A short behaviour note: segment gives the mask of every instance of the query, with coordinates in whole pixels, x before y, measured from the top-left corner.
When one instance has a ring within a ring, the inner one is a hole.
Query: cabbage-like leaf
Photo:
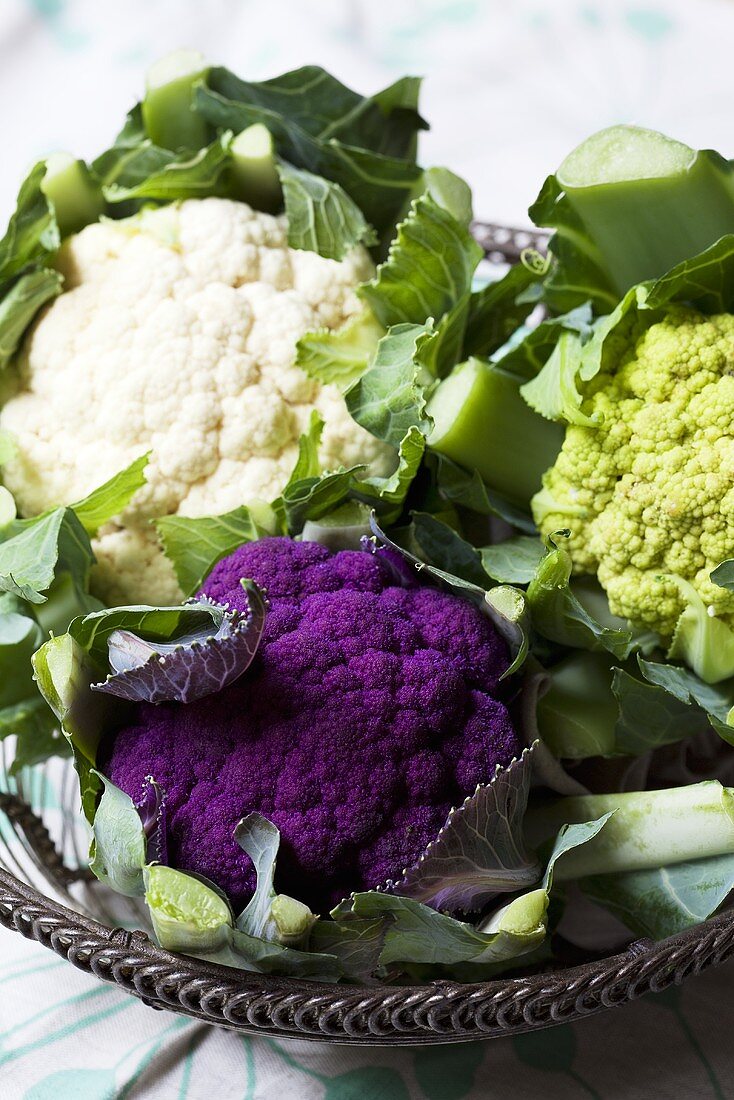
[[[109,661],[113,671],[103,682],[92,684],[93,690],[110,694],[126,700],[159,703],[171,701],[186,703],[220,691],[242,675],[250,665],[257,651],[264,627],[267,606],[263,593],[253,581],[243,580],[250,610],[246,616],[203,601],[199,606],[211,612],[211,625],[206,630],[176,638],[172,642],[149,641],[126,629],[117,629],[108,637]]]
[[[579,885],[587,896],[610,911],[637,935],[659,940],[676,934],[705,920],[717,911],[734,889],[734,855],[726,854],[649,870],[641,870],[627,873],[591,876],[580,881]]]
[[[217,952],[200,955],[210,961],[251,971],[327,982],[337,982],[343,974],[339,959],[334,954],[303,950],[273,941],[250,936],[233,928],[229,934],[229,944],[227,948],[220,948]]]
[[[40,693],[59,721],[61,730],[70,746],[79,780],[82,809],[88,821],[92,822],[102,783],[95,769],[97,749],[103,735],[110,725],[111,699],[92,692],[91,686],[99,668],[84,648],[69,633],[49,639],[32,657],[34,674]]]
[[[280,833],[277,827],[261,815],[253,812],[241,819],[235,830],[235,839],[252,861],[256,874],[256,888],[252,898],[237,919],[235,925],[236,929],[247,936],[292,947],[305,946],[309,938],[310,930],[316,918],[307,906],[293,898],[275,892],[274,881],[277,856],[280,843]]]
[[[587,822],[567,824],[561,827],[554,841],[553,846],[549,855],[542,884],[546,892],[550,894],[553,888],[556,865],[568,852],[581,846],[594,839],[606,824],[612,816],[614,811],[610,811],[593,820]]]
[[[693,700],[683,701],[666,689],[644,679],[640,680],[623,669],[613,669],[612,690],[618,704],[618,716],[615,727],[615,752],[631,755],[636,755],[695,736],[708,726],[707,715]],[[649,663],[638,657],[641,669]]]
[[[685,301],[694,304],[696,308],[707,314],[730,312],[734,304],[734,234],[727,233],[696,255],[679,263],[651,284],[648,295],[647,304],[650,309],[672,301]]]
[[[447,458],[434,452],[430,452],[429,457],[436,470],[437,486],[442,496],[448,501],[483,516],[497,516],[519,530],[532,535],[537,530],[530,514],[504,498],[486,485],[476,469],[469,472]]]
[[[562,331],[547,362],[537,377],[523,385],[520,391],[527,404],[536,412],[550,420],[562,420],[569,424],[593,427],[596,421],[581,411],[582,395],[577,384],[580,377],[583,363],[583,345],[574,332]]]
[[[280,160],[278,167],[278,173],[283,190],[285,208],[288,219],[289,243],[291,248],[311,250],[324,257],[340,261],[359,243],[374,245],[377,239],[373,229],[367,222],[358,206],[338,184]]]
[[[484,591],[490,586],[491,581],[483,567],[480,552],[470,543],[464,539],[450,526],[429,513],[414,511],[412,515],[411,540],[423,561]]]
[[[501,278],[472,293],[469,299],[462,358],[472,356],[489,357],[500,349],[531,313],[535,303],[527,293],[542,276],[542,267],[537,268],[522,262],[515,265]]]
[[[144,868],[145,897],[158,942],[167,950],[179,951],[220,964],[248,971],[333,981],[337,981],[343,972],[339,961],[334,954],[305,951],[244,932],[234,926],[232,913],[227,901],[214,885],[200,878],[166,866],[151,864]]]
[[[353,488],[353,495],[362,500],[375,502],[375,506],[386,512],[386,523],[398,518],[407,494],[421,464],[426,446],[426,438],[417,426],[411,426],[398,445],[398,465],[392,474],[387,476],[372,476],[360,479]]]
[[[17,737],[10,772],[15,775],[22,767],[38,763],[52,755],[66,755],[67,745],[58,728],[58,721],[39,693],[33,680],[32,657],[43,641],[43,631],[26,603],[14,596],[4,593],[0,598],[0,740],[10,736]]]
[[[0,241],[0,284],[19,274],[30,263],[43,263],[60,245],[60,236],[53,208],[42,188],[42,182],[46,172],[45,160],[34,166],[22,183],[19,191],[15,210],[11,216],[5,236]]]
[[[0,543],[0,590],[12,593],[33,604],[42,604],[58,572],[68,572],[77,578],[85,589],[94,557],[87,533],[71,508],[60,507],[35,519],[16,521],[6,529],[10,536]]]
[[[100,168],[107,178],[103,185],[104,198],[110,203],[120,203],[132,200],[150,200],[166,202],[217,195],[226,195],[229,189],[227,175],[232,159],[230,149],[232,133],[226,133],[207,147],[193,154],[189,153],[177,154],[156,148],[148,140],[135,147],[132,157],[122,154],[113,168],[111,151]],[[133,171],[130,159],[139,161],[133,173],[141,178],[126,183],[109,178],[113,172],[119,172],[124,166],[124,173],[129,177]]]
[[[394,574],[398,583],[413,582],[430,578],[444,587],[478,603],[484,601],[485,587],[448,570],[425,561],[389,537],[379,524],[376,516],[373,511],[370,522],[373,538],[367,541],[365,548],[376,554]],[[478,555],[468,544],[456,536],[468,548]],[[463,548],[457,552],[462,557],[464,552]]]
[[[193,108],[218,130],[238,133],[254,123],[263,123],[271,133],[278,155],[289,163],[338,184],[362,212],[367,222],[380,232],[391,232],[396,220],[422,173],[414,161],[415,132],[424,125],[414,108],[417,84],[400,82],[391,89],[402,88],[395,102],[387,91],[365,100],[320,69],[307,67],[261,83],[245,82],[223,68],[211,68],[205,81],[195,89]],[[403,98],[411,107],[402,107]]]
[[[103,786],[102,795],[94,817],[93,829],[94,835],[90,852],[90,868],[97,878],[125,896],[140,896],[144,895],[143,869],[147,861],[147,849],[146,836],[140,815],[129,796],[100,773],[96,773]]]
[[[484,547],[480,551],[482,565],[486,573],[500,584],[530,584],[546,551],[540,538],[520,535],[506,540],[500,543]]]
[[[454,219],[461,224],[469,226],[473,216],[472,191],[468,184],[460,177],[445,167],[436,166],[428,168],[424,171],[420,186],[421,193],[429,195],[431,199],[451,214]]]
[[[111,147],[98,156],[91,165],[92,171],[104,189],[110,187],[133,188],[142,183],[148,178],[159,173],[176,159],[177,153],[153,144],[147,137],[142,118],[141,104],[137,104],[128,114],[124,125]]]
[[[5,527],[0,535],[0,590],[10,592],[33,604],[42,605],[49,597],[49,591],[63,573],[71,577],[79,597],[84,597],[82,611],[90,611],[100,606],[88,596],[89,571],[94,561],[90,538],[100,527],[122,511],[145,482],[145,470],[149,457],[145,454],[73,506],[52,509],[32,518],[16,520]]]
[[[544,876],[539,886],[515,898],[475,926],[456,919],[415,899],[392,893],[373,891],[355,894],[334,909],[331,915],[347,929],[355,918],[363,920],[384,918],[384,945],[379,956],[380,968],[397,968],[423,978],[456,976],[459,980],[476,981],[504,969],[508,963],[539,948],[546,937],[549,904],[556,867],[568,853],[595,839],[612,814],[607,813],[597,820],[562,827],[552,846]],[[536,863],[533,883],[540,878],[540,867]]]
[[[273,506],[276,512],[282,511],[287,532],[294,536],[300,533],[307,521],[319,519],[330,513],[346,500],[354,483],[354,475],[364,470],[363,465],[347,468],[341,468],[291,482],[286,486],[281,497],[276,500]]]
[[[426,414],[425,388],[431,379],[425,377],[421,356],[425,354],[426,345],[436,338],[436,334],[430,322],[417,324],[397,324],[379,341],[375,354],[367,370],[347,392],[345,396],[348,409],[354,420],[372,434],[397,448],[412,427],[417,427],[423,435],[427,434],[431,423]]]
[[[482,256],[482,249],[472,237],[466,225],[459,222],[427,193],[415,200],[407,217],[399,226],[385,263],[379,267],[375,278],[359,287],[358,294],[368,304],[379,321],[386,326],[402,324],[423,324],[429,317],[437,322],[470,290],[474,272]]]
[[[312,951],[335,956],[338,960],[343,976],[348,980],[365,984],[376,984],[380,969],[380,955],[383,947],[387,924],[382,918],[367,919],[352,918],[342,921],[335,919],[320,919],[314,924],[310,934],[309,945]]]
[[[412,898],[441,911],[468,913],[480,911],[496,895],[525,889],[540,880],[541,868],[536,858],[526,847],[523,837],[523,821],[527,805],[532,766],[532,749],[527,749],[506,768],[498,767],[491,782],[478,788],[461,806],[452,811],[435,841],[430,844],[415,865],[405,870],[398,881],[387,885],[391,893]]]
[[[538,375],[550,357],[561,335],[565,332],[577,333],[584,344],[592,336],[592,310],[588,302],[564,314],[545,319],[533,328],[515,333],[505,345],[497,350],[492,357],[492,361],[499,364],[506,370],[528,381]]]
[[[506,907],[492,931],[480,932],[470,924],[462,922],[410,898],[373,891],[358,893],[336,909],[336,915],[348,922],[351,913],[360,918],[373,919],[382,915],[388,921],[382,950],[379,959],[381,966],[412,964],[424,964],[438,967],[440,973],[450,969],[452,965],[470,963],[479,967],[506,962],[532,950],[544,941],[546,930],[547,894],[542,888],[519,898]]]
[[[0,709],[0,741],[9,736],[16,736],[12,759],[8,771],[9,775],[14,776],[21,772],[23,768],[32,767],[46,761],[51,757],[67,757],[71,755],[70,746],[60,731],[58,721],[41,696],[36,694],[13,706]]]
[[[27,605],[15,597],[7,595],[0,598],[0,708],[17,704],[34,691],[31,663],[31,657],[43,642],[43,632],[33,616],[26,612]]]
[[[61,292],[63,279],[59,273],[47,268],[34,268],[21,276],[0,302],[0,370],[7,366],[19,347],[25,332],[37,313],[44,304]]]
[[[167,823],[167,813],[165,792],[152,776],[148,776],[144,781],[141,795],[134,804],[136,810],[141,820],[147,844],[147,861],[168,864]]]
[[[638,662],[645,680],[663,689],[681,703],[689,707],[698,708],[706,715],[710,724],[724,741],[734,745],[734,682],[730,680],[713,684],[703,680],[690,669],[672,664],[644,660],[639,656]],[[694,715],[686,721],[689,732],[696,729]]]
[[[307,520],[303,527],[301,536],[303,541],[311,541],[321,544],[333,552],[341,550],[362,550],[362,540],[370,536],[370,507],[355,500],[350,500],[318,520]]]
[[[508,644],[512,658],[510,664],[501,675],[500,681],[512,676],[522,668],[530,652],[530,617],[524,592],[509,585],[499,585],[489,589],[485,594],[482,609],[493,622],[498,632]]]
[[[714,583],[730,591],[734,590],[734,558],[722,561],[711,573],[710,578]]]
[[[297,343],[297,365],[310,377],[327,384],[335,384],[343,391],[349,388],[365,371],[385,330],[374,317],[370,310],[365,310],[335,330],[322,329],[306,334]]]
[[[115,518],[127,507],[137,493],[146,483],[145,473],[150,459],[150,451],[135,459],[131,464],[82,499],[71,506],[78,519],[89,535],[95,535],[101,527]]]
[[[185,595],[189,596],[197,590],[216,564],[246,542],[253,541],[270,534],[283,533],[279,528],[274,528],[275,517],[269,509],[253,505],[239,507],[227,513],[215,516],[193,517],[174,515],[160,517],[155,525],[166,555],[172,564],[179,584]]]
[[[558,541],[567,536],[568,532],[557,532],[547,541],[548,550],[526,592],[533,625],[542,636],[563,645],[592,650],[605,649],[621,660],[626,659],[636,644],[631,630],[607,625],[596,618],[581,602],[571,586],[572,561],[569,553]]]
[[[523,685],[519,701],[519,729],[524,745],[533,747],[533,777],[535,785],[544,786],[560,794],[575,795],[587,793],[587,789],[568,773],[541,736],[538,723],[539,715],[538,703],[548,689],[550,677],[532,660],[523,679]]]
[[[596,376],[604,365],[608,338],[612,337],[620,326],[628,324],[637,312],[647,309],[647,285],[641,285],[630,289],[612,311],[589,326],[582,317],[578,325],[566,324],[559,330],[554,330],[557,339],[545,364],[538,374],[523,386],[520,391],[530,407],[545,418],[583,426],[593,427],[596,421],[581,411],[584,385]],[[650,314],[650,321],[654,320],[654,314]]]
[[[685,602],[685,606],[678,619],[667,655],[670,660],[681,659],[703,680],[713,685],[734,676],[734,630],[720,618],[708,614],[708,608],[689,581],[669,573],[666,578],[676,583]]]

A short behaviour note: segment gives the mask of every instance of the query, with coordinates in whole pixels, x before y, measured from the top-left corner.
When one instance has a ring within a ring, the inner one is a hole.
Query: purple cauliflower
[[[352,891],[374,888],[399,875],[437,835],[451,807],[492,776],[496,765],[506,765],[520,748],[505,705],[495,698],[500,676],[508,664],[508,649],[489,621],[469,602],[412,580],[401,584],[380,555],[357,551],[331,552],[318,544],[273,537],[243,546],[214,568],[202,591],[214,600],[247,611],[241,578],[250,578],[267,591],[270,607],[260,648],[246,675],[217,694],[188,704],[137,705],[132,723],[111,736],[101,750],[101,769],[136,802],[151,775],[167,794],[168,856],[173,866],[208,876],[239,906],[251,896],[256,880],[251,862],[232,837],[241,816],[256,810],[274,822],[283,834],[275,886],[322,911]]]

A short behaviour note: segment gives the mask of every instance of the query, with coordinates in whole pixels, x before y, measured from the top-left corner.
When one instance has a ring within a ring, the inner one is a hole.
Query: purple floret
[[[278,825],[283,838],[275,886],[321,912],[352,891],[373,888],[399,875],[437,835],[450,809],[516,755],[520,747],[505,706],[495,699],[499,678],[508,663],[508,650],[489,620],[468,602],[423,584],[399,585],[375,555],[358,551],[331,552],[318,544],[272,538],[245,545],[214,568],[202,591],[216,601],[247,610],[241,578],[251,578],[267,591],[270,607],[259,652],[244,677],[217,694],[189,704],[138,705],[133,721],[103,747],[101,769],[135,800],[151,774],[166,792],[169,858],[172,865],[208,876],[240,907],[255,888],[251,862],[232,837],[238,820],[256,810]]]

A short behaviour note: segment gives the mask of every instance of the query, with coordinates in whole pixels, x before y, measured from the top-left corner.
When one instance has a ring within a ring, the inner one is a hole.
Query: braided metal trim
[[[734,955],[734,914],[726,913],[659,945],[642,941],[623,954],[561,972],[471,985],[445,982],[395,988],[354,988],[250,974],[171,954],[155,946],[144,933],[111,929],[47,899],[6,872],[0,871],[0,924],[42,944],[83,971],[115,985],[155,1008],[163,1008],[237,1031],[357,1044],[407,1045],[456,1041],[521,1033],[572,1020],[627,1003],[650,991],[659,991]]]
[[[72,871],[64,865],[62,857],[57,850],[44,823],[21,798],[13,794],[0,791],[0,809],[15,830],[20,829],[25,835],[29,849],[33,852],[44,871],[46,876],[55,886],[64,888],[74,881],[82,877],[87,877],[87,871]]]
[[[531,249],[544,254],[547,250],[550,235],[546,231],[535,229],[521,229],[483,222],[473,222],[471,226],[472,234],[484,250],[486,258],[492,262],[505,263],[516,263],[525,249]]]

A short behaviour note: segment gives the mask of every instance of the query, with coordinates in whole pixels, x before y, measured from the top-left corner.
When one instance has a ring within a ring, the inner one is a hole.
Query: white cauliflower
[[[320,457],[325,466],[387,462],[386,447],[351,420],[339,390],[310,379],[294,364],[296,341],[312,328],[337,328],[361,308],[353,289],[373,272],[368,254],[360,247],[341,263],[287,247],[287,220],[258,212],[243,203],[208,197],[164,207],[125,222],[93,224],[65,242],[56,262],[65,279],[65,292],[46,309],[28,335],[18,358],[18,389],[0,412],[0,427],[16,438],[18,455],[4,467],[4,480],[25,515],[78,499],[147,450],[152,450],[147,483],[117,523],[103,530],[96,542],[96,590],[110,603],[178,601],[181,596],[172,569],[160,550],[151,520],[164,514],[204,515],[225,512],[255,498],[272,499],[282,490],[296,460],[298,439],[316,408],[325,421]]]

